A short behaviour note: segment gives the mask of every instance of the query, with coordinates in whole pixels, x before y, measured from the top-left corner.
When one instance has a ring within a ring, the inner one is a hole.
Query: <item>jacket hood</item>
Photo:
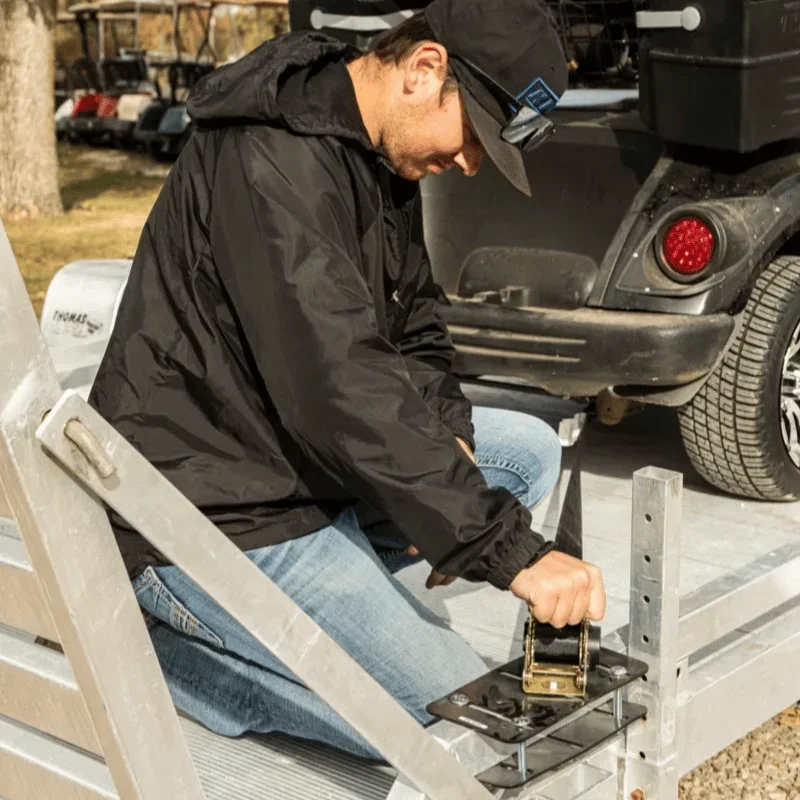
[[[346,63],[360,55],[360,51],[335,39],[316,33],[289,33],[263,44],[237,62],[219,68],[198,82],[190,94],[186,107],[192,120],[200,127],[224,127],[228,125],[262,123],[286,128],[297,134],[322,136],[327,135],[353,139],[369,149],[374,149],[362,121],[351,80],[346,70]]]

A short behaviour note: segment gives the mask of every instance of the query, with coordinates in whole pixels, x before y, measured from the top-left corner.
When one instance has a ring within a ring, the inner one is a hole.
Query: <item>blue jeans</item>
[[[305,537],[247,553],[249,558],[390,692],[424,726],[433,721],[426,711],[427,704],[487,672],[484,662],[465,642],[399,584],[393,573],[415,560],[404,554],[409,544],[377,518],[359,520],[355,510],[347,511],[332,525]],[[239,624],[175,567],[149,568],[132,584],[141,607],[153,617],[150,634],[176,707],[211,730],[225,736],[277,732],[324,743],[362,757],[379,759],[380,755]],[[518,412],[475,407],[476,459],[489,485],[506,488],[532,509],[551,492],[559,472],[561,449],[557,436],[544,422]]]

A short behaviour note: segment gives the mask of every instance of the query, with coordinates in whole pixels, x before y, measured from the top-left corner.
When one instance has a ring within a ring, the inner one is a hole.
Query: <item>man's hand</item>
[[[464,451],[473,463],[477,463],[475,457],[468,443],[464,440],[458,437],[456,437],[459,444]]]
[[[447,586],[453,583],[457,578],[453,576],[444,576],[434,570],[432,570],[426,582],[426,589],[432,589],[441,586]],[[407,554],[410,556],[415,557],[420,555],[419,549],[412,545],[407,549]]]
[[[605,615],[606,597],[601,574],[597,567],[556,551],[551,551],[531,567],[522,571],[508,588],[514,595],[528,603],[536,620],[542,623],[549,623],[559,629],[567,625],[577,625],[585,619],[600,620]]]

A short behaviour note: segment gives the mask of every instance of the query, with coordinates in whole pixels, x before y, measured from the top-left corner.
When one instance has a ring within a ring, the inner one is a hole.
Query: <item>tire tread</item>
[[[770,264],[758,278],[746,307],[741,328],[732,345],[711,377],[691,402],[679,410],[680,427],[687,454],[700,475],[723,491],[750,498],[783,501],[795,499],[795,495],[780,477],[780,472],[769,455],[766,440],[767,431],[762,422],[760,410],[769,399],[766,381],[772,342],[779,333],[786,309],[800,293],[800,257],[782,256]]]

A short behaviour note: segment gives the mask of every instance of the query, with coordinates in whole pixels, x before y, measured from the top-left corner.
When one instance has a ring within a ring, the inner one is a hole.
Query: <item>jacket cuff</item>
[[[487,581],[498,589],[507,590],[519,573],[534,564],[553,549],[554,544],[545,540],[540,534],[528,528],[518,528],[506,542],[506,547],[496,555],[496,565],[491,568],[487,575]]]

